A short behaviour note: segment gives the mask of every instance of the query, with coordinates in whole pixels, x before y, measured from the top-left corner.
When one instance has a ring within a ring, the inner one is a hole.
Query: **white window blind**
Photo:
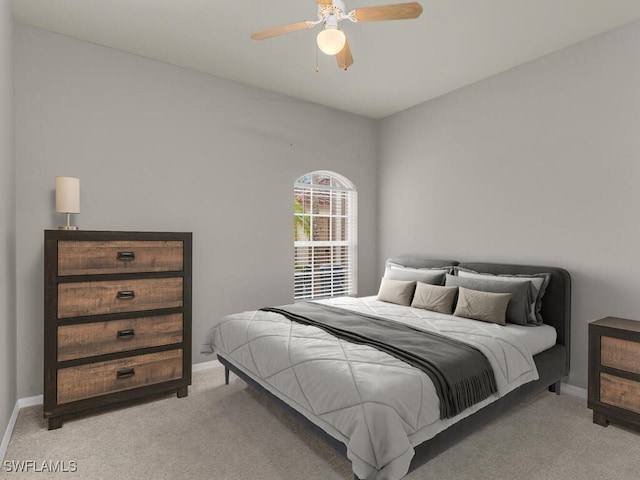
[[[294,186],[294,280],[295,287],[294,298],[298,300],[355,294],[357,290],[356,278],[357,240],[357,191],[347,179],[331,172],[312,172],[298,179]]]

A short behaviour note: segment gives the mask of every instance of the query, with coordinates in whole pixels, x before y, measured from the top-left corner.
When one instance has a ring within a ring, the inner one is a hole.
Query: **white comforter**
[[[352,463],[354,473],[361,479],[399,479],[407,473],[416,445],[434,436],[442,430],[523,384],[538,378],[533,358],[527,346],[520,338],[501,326],[377,301],[374,297],[359,298],[338,298],[320,302],[364,313],[382,316],[459,340],[474,346],[487,356],[494,370],[498,393],[466,410],[452,419],[439,419],[439,402],[433,383],[425,373],[375,348],[342,341],[318,328],[292,322],[279,314],[257,311],[234,314],[222,318],[213,326],[203,351],[216,352],[347,446],[347,455]]]

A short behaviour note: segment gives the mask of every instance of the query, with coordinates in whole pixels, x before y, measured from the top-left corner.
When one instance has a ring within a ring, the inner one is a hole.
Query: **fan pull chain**
[[[319,47],[316,47],[316,68],[315,70],[317,74],[319,72],[318,57],[318,53]]]

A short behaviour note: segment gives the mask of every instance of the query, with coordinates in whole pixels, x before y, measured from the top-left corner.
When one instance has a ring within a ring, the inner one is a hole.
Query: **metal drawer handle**
[[[117,332],[117,338],[119,339],[128,338],[132,338],[135,334],[134,329],[127,329],[125,330],[121,330]]]
[[[135,298],[135,292],[132,290],[127,290],[123,291],[118,291],[116,297],[118,299],[131,299]]]
[[[122,251],[124,252],[117,252],[117,259],[123,261],[131,261],[135,259],[135,253],[133,252],[126,252]]]
[[[133,368],[127,368],[125,369],[121,369],[117,371],[117,379],[123,379],[131,377],[135,375],[135,369]]]

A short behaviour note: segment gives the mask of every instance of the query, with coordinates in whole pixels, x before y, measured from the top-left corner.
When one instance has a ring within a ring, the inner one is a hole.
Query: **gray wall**
[[[4,432],[17,399],[16,388],[16,374],[17,362],[16,358],[15,263],[15,169],[12,76],[12,20],[8,0],[0,0],[0,264],[0,336],[0,438]]]
[[[379,263],[389,255],[417,252],[462,259],[562,266],[570,271],[573,281],[572,371],[569,382],[580,387],[586,387],[588,322],[609,315],[640,319],[640,248],[640,223],[637,216],[640,196],[640,23],[636,22],[382,120],[379,152],[380,164]]]
[[[74,219],[84,229],[194,231],[194,362],[209,360],[197,353],[211,319],[229,312],[292,301],[291,185],[298,176],[315,169],[332,169],[350,178],[359,189],[359,294],[375,294],[384,257],[402,253],[423,253],[475,260],[560,265],[573,274],[573,343],[571,384],[586,387],[587,322],[607,315],[640,318],[639,274],[635,267],[640,228],[637,218],[640,139],[640,23],[631,24],[378,122],[239,84],[19,25],[14,26],[17,165],[13,163],[10,108],[1,110],[0,139],[3,211],[0,226],[8,280],[0,295],[6,297],[0,321],[3,339],[17,338],[17,348],[6,339],[0,379],[10,389],[3,391],[1,416],[7,414],[17,397],[31,396],[42,392],[42,229],[53,228],[64,220],[54,212],[53,181],[56,174],[81,177],[82,213]],[[11,105],[10,60],[1,52],[0,101]],[[0,29],[2,52],[11,51],[11,29],[6,1],[1,0]],[[17,256],[16,291],[12,285],[14,241]],[[17,195],[11,181],[17,167]]]
[[[311,170],[324,169],[339,172],[355,183],[359,194],[359,293],[372,294],[377,290],[377,176],[376,125],[375,121],[236,83],[20,25],[14,25],[17,174],[17,315],[18,395],[22,397],[42,393],[42,336],[43,230],[63,223],[63,216],[54,214],[54,176],[79,176],[81,183],[81,213],[73,219],[82,229],[123,230],[193,231],[194,238],[193,313],[194,362],[212,360],[198,353],[212,319],[228,313],[293,301],[292,197],[294,180]]]

